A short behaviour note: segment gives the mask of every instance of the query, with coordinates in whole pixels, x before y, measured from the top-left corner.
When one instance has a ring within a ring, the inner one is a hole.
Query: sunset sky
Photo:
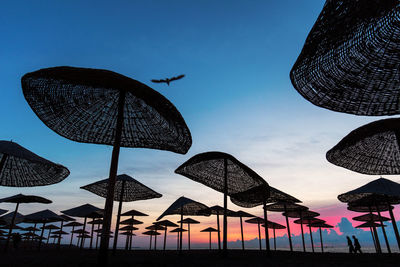
[[[180,196],[186,196],[210,206],[223,204],[223,195],[173,172],[179,165],[197,153],[209,151],[221,151],[229,153],[261,175],[269,184],[302,200],[310,209],[321,213],[321,218],[336,226],[342,217],[350,217],[358,215],[347,211],[345,205],[337,200],[337,195],[360,186],[378,177],[359,174],[330,164],[325,158],[325,153],[353,129],[380,118],[355,116],[333,112],[314,106],[299,95],[290,83],[289,72],[301,50],[307,35],[323,7],[323,0],[241,1],[232,0],[218,1],[157,0],[151,1],[15,1],[3,2],[0,29],[2,33],[0,75],[2,97],[0,106],[1,140],[12,140],[41,156],[68,167],[72,174],[60,183],[45,187],[23,188],[2,188],[0,198],[19,193],[41,195],[54,201],[51,205],[21,204],[20,213],[26,214],[48,208],[56,212],[87,203],[103,208],[105,200],[78,187],[107,178],[112,147],[73,142],[58,135],[44,125],[33,112],[23,97],[20,80],[25,73],[47,67],[70,66],[109,69],[145,83],[168,98],[181,113],[191,131],[194,143],[186,156],[158,150],[125,148],[121,150],[118,174],[126,173],[163,195],[160,199],[124,203],[123,210],[136,209],[149,214],[144,220],[146,227]],[[200,229],[215,225],[215,216],[194,218],[202,222],[201,226],[193,226],[193,242],[208,242],[208,234],[199,233]],[[174,76],[185,73],[185,78],[169,85],[151,83],[150,79]],[[238,219],[229,219],[230,241],[239,240]],[[249,239],[257,237],[256,226],[247,224],[245,231]],[[278,213],[271,213],[270,219],[283,224],[285,219]],[[260,207],[245,211],[261,216],[262,212]],[[14,205],[1,204],[0,208],[14,210]],[[228,207],[234,210],[243,209],[229,202]],[[136,239],[147,245],[148,237],[140,237]],[[293,226],[295,235],[299,233],[298,227]],[[177,221],[177,217],[172,216],[165,218]],[[398,177],[386,177],[399,182]],[[397,207],[394,213],[399,216]]]

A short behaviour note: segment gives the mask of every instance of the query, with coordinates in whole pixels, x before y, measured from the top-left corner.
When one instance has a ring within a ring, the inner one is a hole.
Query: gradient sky
[[[109,69],[145,83],[166,96],[182,114],[193,135],[193,144],[186,156],[169,152],[144,149],[122,149],[118,172],[128,174],[162,194],[164,198],[125,204],[124,210],[135,208],[152,215],[144,221],[149,224],[176,199],[183,195],[209,205],[222,205],[223,195],[193,181],[173,173],[176,167],[195,154],[215,150],[230,153],[261,175],[270,184],[302,200],[311,209],[322,213],[321,217],[336,225],[342,216],[352,216],[335,197],[339,194],[350,190],[379,177],[358,174],[328,163],[324,154],[351,130],[379,118],[357,116],[333,112],[314,106],[299,95],[290,83],[289,74],[309,32],[324,4],[323,0],[247,1],[185,1],[71,1],[9,1],[2,3],[0,57],[1,102],[0,107],[1,139],[14,141],[43,157],[64,165],[70,169],[71,175],[60,184],[33,188],[2,188],[0,196],[4,197],[18,193],[41,195],[54,200],[52,205],[22,205],[20,211],[25,214],[47,208],[57,211],[88,203],[103,207],[105,200],[78,187],[107,177],[112,148],[108,146],[76,143],[59,136],[44,125],[31,110],[23,97],[20,81],[21,75],[41,68],[66,65],[71,66]],[[173,76],[185,73],[185,78],[170,85],[151,84],[150,79]],[[203,223],[198,229],[216,224],[214,218],[200,218]],[[195,233],[194,241],[207,240],[207,236]],[[274,213],[270,219],[283,223],[283,217]],[[248,211],[261,216],[261,208]],[[232,229],[238,226],[238,221],[231,220]],[[13,209],[12,205],[3,204],[1,208]],[[256,233],[256,228],[249,227],[248,233]],[[228,208],[239,209],[230,202]],[[240,236],[236,234],[231,236],[232,241]],[[387,177],[397,182],[398,177]]]

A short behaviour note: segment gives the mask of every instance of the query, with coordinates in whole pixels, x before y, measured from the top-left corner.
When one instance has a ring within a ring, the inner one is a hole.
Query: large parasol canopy
[[[336,111],[359,115],[375,116],[400,114],[400,56],[398,52],[400,48],[400,30],[398,26],[400,12],[399,2],[394,0],[386,1],[371,0],[355,1],[338,1],[328,0],[325,4],[323,9],[307,38],[301,53],[291,71],[290,76],[293,86],[305,99],[318,106]]]
[[[21,187],[29,187],[51,185],[62,181],[70,174],[69,170],[65,167],[45,159],[37,155],[14,142],[1,140],[0,143],[0,186]]]
[[[229,154],[221,152],[205,152],[194,156],[177,168],[175,172],[195,181],[203,184],[215,190],[224,194],[223,238],[223,249],[226,253],[227,247],[227,197],[237,193],[243,192],[258,186],[268,184],[258,174]]]
[[[362,126],[352,131],[346,136],[336,145],[325,154],[328,161],[338,166],[354,171],[365,174],[374,175],[391,175],[400,174],[400,118],[392,118],[375,121]]]
[[[400,203],[400,184],[385,178],[379,178],[364,185],[360,187],[350,191],[339,195],[338,198],[341,201],[349,204],[349,207],[355,207],[359,206],[364,207],[369,207],[369,212],[371,213],[374,211],[378,212],[378,216],[380,216],[380,212],[388,210],[390,215],[398,246],[400,249],[400,237],[393,212],[391,208],[390,209],[390,204],[396,204]],[[390,251],[389,243],[387,241],[388,251]],[[385,206],[386,204],[386,208],[381,209],[378,207]],[[385,230],[383,227],[382,230],[384,232],[384,236],[386,236]],[[385,237],[385,242],[387,239]],[[377,244],[379,241],[377,239]]]
[[[122,209],[122,202],[128,202],[158,198],[162,197],[162,195],[149,188],[130,176],[125,174],[121,174],[116,177],[114,200],[119,202],[117,217],[116,228],[114,236],[113,247],[113,252],[115,253],[117,246],[119,227]],[[109,178],[87,185],[80,187],[104,198],[107,197],[107,190],[109,182]]]
[[[52,201],[48,199],[39,196],[29,195],[18,194],[13,196],[0,199],[0,203],[15,203],[16,205],[15,211],[11,221],[11,225],[5,247],[5,251],[6,249],[7,251],[12,232],[12,228],[15,223],[15,217],[17,213],[20,203],[35,203],[48,204],[52,203]]]
[[[25,74],[21,79],[24,96],[28,103],[39,118],[50,128],[62,136],[71,140],[79,142],[112,145],[113,149],[109,178],[109,184],[104,211],[104,219],[99,258],[99,262],[103,264],[107,262],[107,255],[116,177],[118,168],[118,162],[120,147],[135,147],[165,150],[183,154],[187,153],[192,143],[191,134],[182,116],[172,103],[163,96],[151,88],[137,81],[117,73],[108,70],[68,67],[53,67]]]
[[[183,220],[183,216],[210,216],[210,213],[207,212],[208,208],[207,206],[201,203],[188,198],[182,196],[182,197],[179,198],[157,218],[157,221],[161,220],[164,216],[171,215],[180,215],[181,217],[181,221]],[[180,233],[179,244],[179,249],[181,252],[182,248],[182,233]],[[183,222],[181,222],[180,226],[183,230]]]

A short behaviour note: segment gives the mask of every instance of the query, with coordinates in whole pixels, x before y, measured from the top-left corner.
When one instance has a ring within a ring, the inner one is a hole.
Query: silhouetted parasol
[[[220,152],[208,152],[204,153],[198,154],[191,158],[176,169],[175,172],[195,181],[203,184],[215,190],[224,194],[224,206],[223,229],[223,249],[226,253],[227,247],[227,197],[237,193],[243,192],[258,186],[267,184],[258,174],[229,154]]]
[[[275,188],[268,185],[262,185],[249,189],[249,190],[231,195],[231,201],[235,204],[242,207],[250,208],[258,206],[263,204],[264,221],[265,219],[264,225],[268,221],[266,205],[268,203],[275,202],[279,202],[296,203],[301,201],[294,197]],[[269,235],[268,230],[269,229],[265,228],[266,242],[267,249],[269,250]]]
[[[400,203],[400,184],[384,178],[379,178],[356,189],[350,191],[346,193],[339,195],[338,198],[340,201],[349,203],[350,207],[360,206],[365,207],[365,206],[369,207],[369,212],[372,213],[374,208],[375,211],[378,212],[378,216],[381,216],[380,213],[382,211],[388,210],[390,215],[398,246],[400,249],[400,238],[398,230],[392,209],[390,209],[390,204],[396,204]],[[386,232],[382,227],[383,234],[384,232],[385,241],[387,241]],[[380,251],[379,239],[377,239],[377,243],[378,251]],[[388,242],[386,242],[388,248],[388,252],[391,253],[390,247]],[[382,209],[378,208],[386,204],[387,207],[381,210]]]
[[[152,240],[152,236],[156,236],[161,234],[156,231],[152,230],[151,231],[147,231],[142,233],[142,234],[147,235],[151,236],[150,237],[150,245],[149,250],[151,250]]]
[[[148,215],[136,210],[129,210],[129,211],[122,213],[121,216],[131,216],[131,219],[134,220],[134,217],[137,216],[148,216]],[[130,251],[132,247],[132,237],[134,236],[127,236],[130,238],[127,238],[126,243],[125,249],[128,250],[128,247]]]
[[[13,196],[0,199],[0,203],[16,203],[16,207],[11,221],[10,224],[12,226],[15,224],[15,217],[17,213],[20,203],[37,203],[48,204],[52,203],[52,201],[42,197],[38,196],[28,195],[18,194]],[[7,251],[12,232],[12,228],[11,226],[10,228],[8,236],[5,247],[6,252]],[[1,146],[1,141],[0,144]]]
[[[70,174],[69,170],[65,167],[47,160],[24,148],[15,142],[5,141],[0,141],[0,154],[1,158],[0,163],[0,185],[14,187],[29,187],[49,185],[57,183],[62,181]]]
[[[114,72],[105,70],[68,67],[54,67],[26,74],[22,77],[22,87],[25,98],[38,117],[50,128],[62,136],[78,142],[112,145],[113,149],[109,178],[109,184],[104,212],[103,234],[101,244],[101,251],[99,261],[104,265],[107,261],[107,253],[109,241],[108,232],[110,231],[114,193],[120,147],[134,147],[158,149],[184,154],[188,151],[192,143],[190,132],[181,115],[172,103],[163,96],[149,87],[137,81]]]
[[[153,225],[146,227],[145,229],[151,230],[156,232],[160,230],[165,230],[165,227],[160,225],[153,224]],[[154,250],[158,249],[157,248],[157,234],[155,237],[154,244],[155,242],[154,246]]]
[[[125,174],[121,174],[116,176],[115,188],[114,201],[119,201],[117,217],[116,227],[113,244],[113,252],[115,253],[117,245],[120,220],[122,208],[122,202],[128,202],[158,198],[163,196],[131,177]],[[107,190],[109,182],[109,179],[105,179],[100,181],[87,185],[80,187],[102,197],[107,197]]]
[[[367,213],[359,216],[353,217],[352,219],[356,221],[370,221],[374,222],[379,221],[388,221],[391,219],[383,216],[380,217],[374,214]]]
[[[66,227],[72,227],[70,241],[70,247],[72,246],[73,236],[73,232],[74,234],[75,227],[83,226],[83,224],[78,222],[73,222],[69,223],[63,226]]]
[[[297,210],[285,212],[284,211],[283,216],[293,218],[300,218],[300,221],[302,221],[302,218],[310,218],[319,216],[320,214],[316,212],[310,211],[308,210],[304,211],[300,209],[301,210]],[[306,252],[303,227],[303,222],[300,223],[301,228],[302,240],[303,247],[303,251]],[[310,237],[312,234],[311,227],[309,227],[310,233]],[[312,245],[312,247],[314,253],[314,248]]]
[[[318,222],[310,224],[309,224],[306,226],[313,227],[318,227],[319,229],[321,248],[322,253],[324,252],[323,243],[322,233],[321,228],[335,228],[331,225],[327,224],[324,222]]]
[[[180,244],[180,235],[181,237],[183,232],[188,231],[185,229],[183,229],[179,227],[177,228],[176,228],[170,231],[172,233],[177,233],[177,249],[178,251],[181,247]]]
[[[258,233],[259,247],[260,251],[262,249],[261,240],[261,234],[260,225],[266,222],[265,221],[263,218],[257,217],[252,218],[247,220],[245,220],[245,222],[253,224],[257,224],[258,226]]]
[[[10,226],[13,219],[14,217],[14,227],[17,224],[22,222],[25,216],[18,212],[13,212],[15,211],[11,212],[10,212],[0,217],[0,222],[1,220],[2,224],[8,225]]]
[[[400,82],[399,78],[400,56],[397,52],[400,48],[400,32],[398,25],[399,10],[397,1],[326,1],[323,9],[308,36],[301,53],[291,71],[290,76],[293,85],[302,96],[314,104],[331,110],[353,114],[375,116],[400,114]]]
[[[46,244],[47,243],[49,242],[52,231],[53,230],[58,230],[61,228],[54,225],[50,224],[51,225],[47,225],[41,228],[42,229],[49,230],[47,240]]]
[[[155,225],[159,225],[164,227],[165,228],[164,233],[164,239],[163,250],[167,249],[166,248],[167,229],[169,227],[178,227],[178,225],[168,220],[162,220],[164,221],[159,221],[154,223]]]
[[[98,218],[102,218],[103,216],[103,210],[94,206],[90,204],[85,204],[80,206],[66,210],[62,211],[61,212],[69,216],[76,217],[84,218],[83,229],[85,232],[86,226],[87,218],[93,218],[91,219]],[[82,249],[83,247],[85,238],[81,238],[80,248]],[[93,237],[91,237],[90,245],[90,249],[92,247],[92,243]]]
[[[378,236],[376,231],[376,227],[381,227],[383,228],[387,226],[381,224],[369,221],[357,226],[354,227],[357,228],[369,228],[371,233],[372,238],[375,245],[376,251],[377,253],[381,253],[381,248],[379,243],[379,239],[377,239]]]
[[[308,208],[304,206],[290,202],[279,201],[279,202],[274,203],[266,206],[264,209],[269,211],[278,212],[282,212],[297,211],[301,210],[304,211],[308,210]],[[289,221],[287,216],[285,216],[286,220],[288,235],[290,250],[293,251],[293,249],[290,231]]]
[[[164,211],[162,215],[157,218],[157,221],[161,220],[164,216],[171,215],[180,215],[181,217],[181,221],[183,220],[183,216],[210,216],[210,213],[207,213],[207,211],[208,207],[205,205],[199,202],[190,199],[185,197],[181,197],[175,201],[168,209]],[[179,244],[179,249],[182,250],[182,235],[180,235]],[[182,228],[183,223],[181,222],[180,228]]]
[[[234,217],[239,217],[240,219],[241,234],[242,246],[242,250],[244,250],[244,238],[243,227],[243,223],[242,218],[245,217],[257,217],[253,215],[240,210],[235,212],[231,215],[229,215],[227,216]]]
[[[35,223],[35,226],[38,222],[43,224],[41,228],[42,229],[40,237],[39,241],[44,239],[43,235],[47,223],[55,222],[59,222],[65,219],[59,215],[58,215],[50,210],[46,209],[41,211],[26,215],[24,218],[24,222],[27,223]],[[41,244],[43,242],[39,242],[38,247],[39,251],[40,250]]]
[[[186,218],[180,221],[177,222],[179,223],[183,223],[188,225],[188,247],[189,251],[191,249],[190,238],[190,225],[193,224],[199,224],[200,222],[190,218]]]
[[[302,225],[302,224],[306,224],[309,225],[309,229],[310,237],[311,242],[312,252],[315,252],[314,248],[314,244],[313,240],[312,231],[310,224],[317,223],[325,223],[325,221],[314,217],[315,214],[319,214],[317,216],[320,214],[314,212],[310,212],[311,217],[300,217],[300,219],[295,220],[294,223]]]
[[[208,232],[209,234],[209,248],[211,251],[211,233],[214,232],[218,232],[218,230],[214,228],[210,227],[207,228],[200,231],[201,232]]]
[[[269,222],[268,224],[268,228],[273,229],[274,243],[274,250],[276,250],[276,229],[286,229],[286,227],[277,223],[273,222]],[[260,225],[263,227],[265,227],[265,224],[262,224],[264,225]]]

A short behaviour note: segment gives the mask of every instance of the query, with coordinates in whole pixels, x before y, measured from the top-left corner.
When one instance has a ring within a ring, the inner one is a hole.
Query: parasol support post
[[[63,225],[64,221],[62,219],[60,227],[60,232],[58,238],[58,242],[57,249],[60,250],[61,244],[61,233],[63,229]]]
[[[166,249],[166,245],[167,231],[167,226],[165,226],[164,237],[164,241],[163,248],[164,252]]]
[[[260,222],[256,223],[258,224],[258,234],[259,236],[258,235],[259,243],[259,250],[262,250],[261,237]]]
[[[108,266],[108,254],[109,240],[111,224],[113,205],[114,194],[115,188],[116,179],[118,168],[118,163],[123,125],[124,110],[125,96],[126,92],[123,90],[121,90],[118,102],[118,111],[115,134],[115,137],[111,160],[109,178],[109,182],[107,190],[107,195],[105,204],[104,213],[103,223],[98,262],[100,266]]]
[[[220,230],[220,223],[219,216],[219,212],[217,209],[216,213],[217,211],[217,220],[218,236],[218,248],[220,252],[221,249],[221,245]]]
[[[43,238],[44,232],[44,228],[46,224],[46,222],[43,223],[43,224],[41,233],[38,245],[38,250],[40,250]]]
[[[276,252],[276,232],[274,231],[276,231],[274,226],[273,230],[274,240],[274,249]]]
[[[242,250],[244,250],[244,240],[243,227],[242,216],[240,216],[240,220],[241,232],[242,246]]]
[[[286,220],[287,228],[289,243],[290,247],[290,251],[293,251],[292,241],[291,239],[290,228],[289,223],[288,216],[285,216]],[[287,212],[286,205],[284,205],[284,210],[285,214]]]
[[[87,217],[85,217],[84,220],[83,231],[82,235],[85,235],[86,224],[87,222]],[[85,238],[83,236],[81,239],[80,245],[80,249],[83,249],[84,242]]]
[[[321,227],[319,227],[320,241],[321,248],[321,252],[324,253],[323,242],[322,234]]]
[[[372,227],[368,227],[370,228],[370,231],[373,241],[376,253],[378,253],[377,247],[375,239],[373,232]]]
[[[9,244],[11,237],[13,227],[15,223],[15,220],[16,216],[19,206],[20,203],[17,203],[13,216],[11,222],[9,231],[5,247],[5,251],[7,251],[9,246]],[[2,161],[5,156],[5,154],[2,159]]]
[[[188,250],[190,250],[191,249],[190,244],[190,223],[188,223]]]
[[[118,236],[120,223],[120,219],[122,210],[123,194],[124,194],[125,186],[126,181],[123,181],[122,183],[120,197],[119,195],[120,199],[118,209],[117,219],[115,231],[114,237],[113,248],[113,255],[115,255],[116,250],[117,246]]]
[[[211,250],[211,230],[209,233],[209,250]]]
[[[306,252],[305,244],[304,235],[303,222],[303,218],[302,213],[303,212],[299,211],[300,218],[300,222],[301,230],[302,238],[303,252]]]
[[[387,249],[389,254],[391,254],[391,250],[388,240],[386,232],[382,219],[380,211],[377,205],[376,206],[376,207],[379,218],[381,225],[382,230],[384,237]]]
[[[224,162],[224,206],[223,225],[223,252],[226,256],[227,250],[227,200],[228,190],[227,171],[227,160],[225,157]]]
[[[95,218],[92,218],[91,226],[91,230],[90,243],[89,247],[91,250],[93,246],[93,242],[94,228],[95,226],[93,222],[95,221]]]
[[[311,239],[312,250],[313,254],[315,252],[314,249],[314,245],[312,233],[311,225],[309,224],[310,239]]]
[[[179,233],[178,231],[179,237],[179,250],[181,254],[182,252],[182,246],[183,232],[181,232]],[[183,229],[183,207],[181,207],[181,219],[180,228]]]
[[[264,221],[265,227],[264,226],[265,232],[265,237],[266,249],[269,253],[270,251],[269,234],[268,227],[268,220],[266,206],[266,199],[264,199],[263,202]]]
[[[73,238],[74,232],[73,234],[75,226],[72,226],[71,236],[70,241],[70,248],[72,245]]]
[[[393,212],[391,208],[391,206],[389,202],[387,202],[389,212],[392,223],[393,228],[396,238],[396,240],[398,245],[399,251],[400,249],[400,238],[398,229],[397,225]]]
[[[375,238],[377,250],[378,253],[382,253],[382,252],[379,239],[376,229],[376,227],[375,226],[371,227],[373,228],[373,230]],[[373,215],[371,206],[369,206],[369,211],[372,218]]]

